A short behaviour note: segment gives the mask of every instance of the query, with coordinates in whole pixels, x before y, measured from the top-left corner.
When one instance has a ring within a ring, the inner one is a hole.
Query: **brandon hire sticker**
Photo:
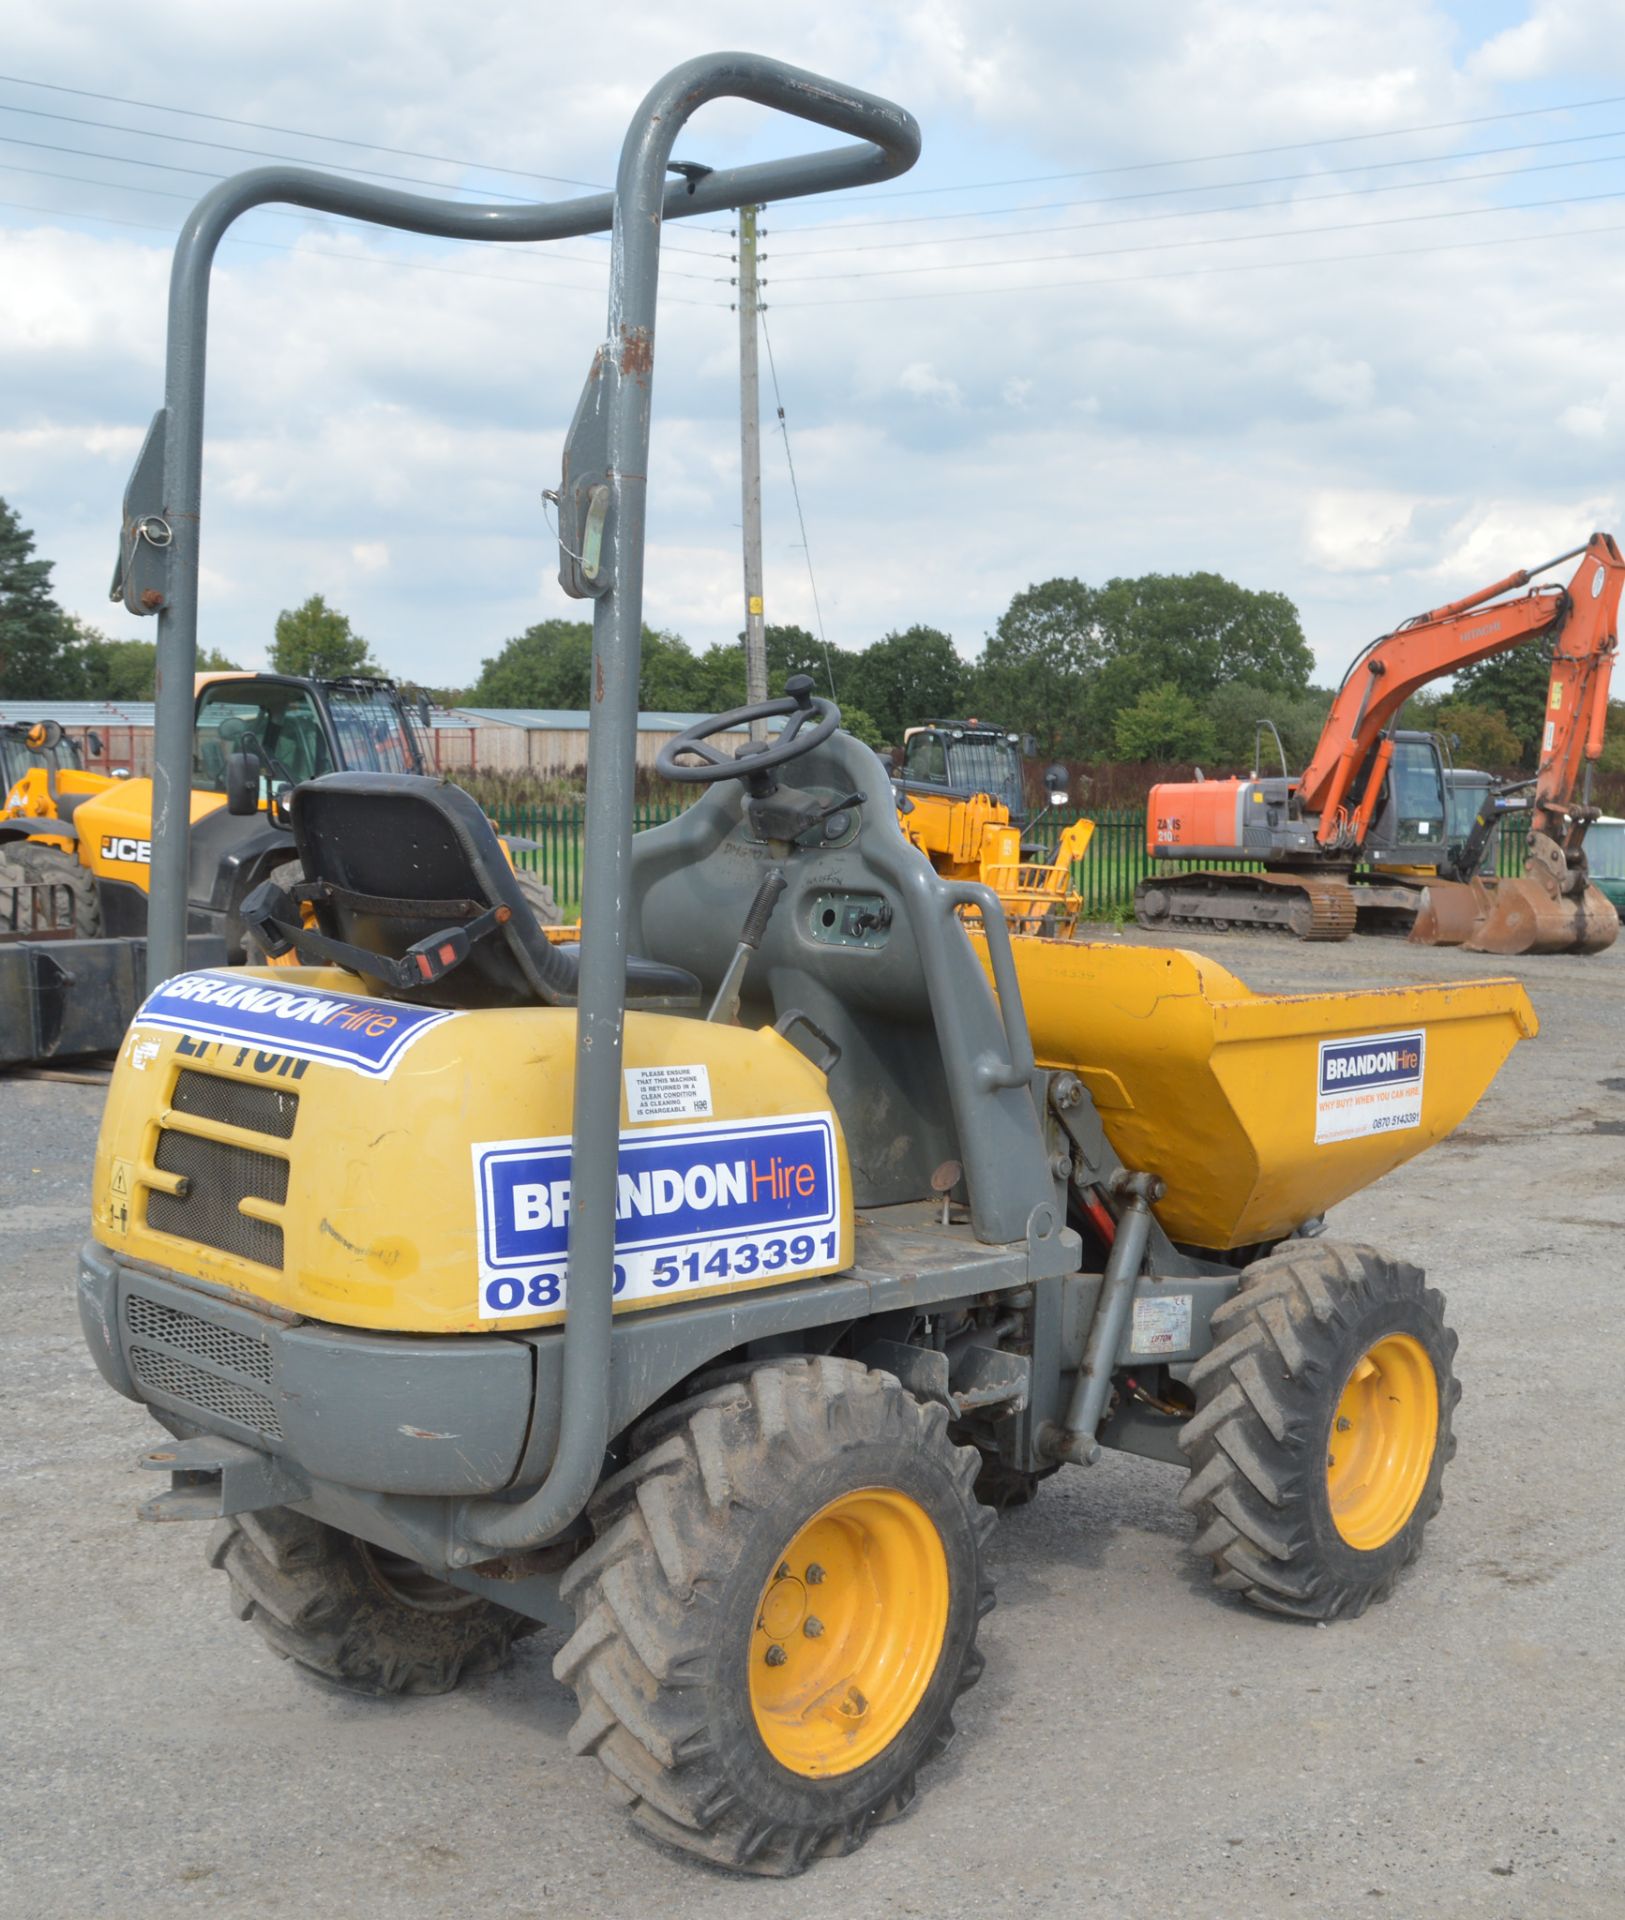
[[[1421,1125],[1425,1063],[1425,1031],[1373,1035],[1320,1043],[1318,1050],[1315,1143],[1332,1143],[1398,1130],[1415,1128]]]
[[[619,1149],[614,1290],[617,1306],[732,1286],[795,1278],[834,1270],[838,1261],[842,1197],[832,1118],[826,1113],[622,1132]],[[478,1313],[486,1319],[560,1311],[566,1304],[567,1249],[571,1206],[571,1140],[564,1137],[473,1144],[479,1248]]]
[[[138,1012],[132,1026],[163,1029],[341,1067],[373,1079],[389,1078],[405,1051],[430,1028],[456,1016],[453,1012],[346,994],[273,986],[221,970],[176,975],[153,992]]]

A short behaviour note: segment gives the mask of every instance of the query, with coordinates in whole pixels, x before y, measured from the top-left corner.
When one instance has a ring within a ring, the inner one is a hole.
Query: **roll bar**
[[[170,282],[165,393],[127,486],[113,596],[137,614],[158,614],[157,701],[148,964],[148,990],[183,968],[208,301],[214,252],[234,221],[252,208],[279,201],[424,234],[502,242],[533,241],[612,231],[607,325],[566,443],[560,501],[560,578],[568,593],[595,601],[586,808],[582,943],[573,1129],[573,1189],[560,1436],[544,1484],[523,1503],[477,1500],[461,1508],[447,1558],[461,1566],[548,1540],[578,1516],[598,1479],[608,1435],[614,1235],[649,429],[662,220],[853,187],[905,173],[919,155],[919,127],[900,106],[754,53],[703,55],[672,70],[645,97],[627,129],[613,193],[523,206],[466,205],[370,186],[304,168],[264,167],[230,178],[201,199],[178,236]],[[699,107],[719,97],[743,98],[854,137],[856,144],[665,182],[674,139]]]

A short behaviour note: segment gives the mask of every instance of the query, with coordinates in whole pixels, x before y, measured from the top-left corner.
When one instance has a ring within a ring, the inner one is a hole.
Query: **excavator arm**
[[[1317,818],[1317,839],[1322,846],[1357,849],[1364,841],[1391,757],[1390,729],[1410,696],[1437,679],[1552,632],[1557,638],[1534,804],[1537,827],[1560,819],[1573,793],[1582,757],[1595,758],[1601,750],[1625,561],[1611,536],[1598,533],[1584,546],[1533,569],[1521,570],[1471,595],[1431,611],[1372,643],[1345,676],[1295,798],[1303,814]],[[1581,560],[1567,587],[1535,587],[1518,599],[1503,599],[1576,554]]]

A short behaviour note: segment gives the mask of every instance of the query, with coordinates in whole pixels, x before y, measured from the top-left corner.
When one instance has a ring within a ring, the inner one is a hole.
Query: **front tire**
[[[208,1543],[208,1563],[229,1575],[233,1613],[254,1625],[273,1652],[350,1691],[374,1696],[443,1694],[471,1675],[493,1672],[504,1664],[516,1639],[536,1629],[534,1621],[437,1579],[412,1563],[288,1508],[271,1508],[229,1517],[218,1522]]]
[[[1362,1246],[1292,1242],[1245,1270],[1240,1291],[1212,1315],[1214,1346],[1190,1371],[1198,1408],[1179,1435],[1192,1472],[1180,1499],[1202,1527],[1195,1551],[1212,1557],[1217,1585],[1264,1609],[1319,1622],[1356,1616],[1391,1592],[1400,1572],[1418,1555],[1426,1526],[1442,1502],[1441,1476],[1455,1449],[1451,1418],[1461,1390],[1453,1374],[1457,1337],[1445,1324],[1443,1299],[1417,1268]]]
[[[646,1449],[601,1488],[591,1508],[597,1538],[562,1583],[579,1625],[554,1662],[555,1676],[575,1686],[581,1713],[569,1739],[574,1752],[594,1753],[635,1822],[660,1841],[720,1866],[774,1876],[798,1872],[817,1856],[852,1852],[875,1823],[901,1812],[914,1797],[916,1772],[951,1738],[953,1702],[981,1673],[975,1633],[993,1598],[981,1551],[994,1516],[973,1497],[979,1456],[948,1439],[946,1409],[914,1400],[892,1376],[824,1357],[768,1365],[656,1416],[636,1439]]]
[[[85,939],[99,938],[104,930],[96,878],[72,853],[33,841],[13,841],[0,856],[0,887],[65,886],[71,890],[75,938]]]

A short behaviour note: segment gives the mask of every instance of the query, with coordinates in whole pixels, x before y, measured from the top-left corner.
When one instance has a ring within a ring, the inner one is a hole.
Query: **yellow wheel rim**
[[[871,1488],[842,1496],[821,1509],[791,1540],[762,1589],[749,1654],[750,1697],[757,1728],[772,1757],[793,1774],[816,1778],[847,1774],[876,1757],[897,1737],[915,1712],[938,1666],[946,1631],[949,1595],[947,1558],[936,1527],[919,1503],[893,1489]]]
[[[1438,1420],[1438,1385],[1435,1369],[1425,1349],[1412,1336],[1395,1334],[1378,1341],[1356,1362],[1340,1395],[1327,1444],[1327,1482],[1332,1517],[1343,1540],[1360,1551],[1375,1551],[1396,1536],[1411,1517],[1427,1481],[1436,1447]]]

